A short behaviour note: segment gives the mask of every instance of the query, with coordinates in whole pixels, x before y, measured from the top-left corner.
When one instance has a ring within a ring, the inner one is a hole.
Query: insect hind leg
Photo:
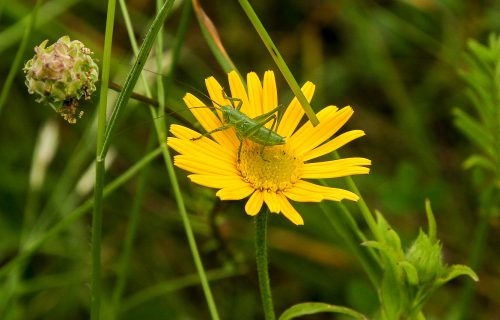
[[[268,146],[267,141],[271,140],[270,139],[271,133],[273,132],[277,125],[279,119],[281,119],[280,115],[272,114],[274,115],[269,116],[268,120],[269,122],[272,118],[272,123],[270,129],[268,133],[268,136],[265,143],[261,145],[260,151],[260,155],[263,160],[267,162],[271,161],[270,159],[266,159],[264,156],[264,148]]]

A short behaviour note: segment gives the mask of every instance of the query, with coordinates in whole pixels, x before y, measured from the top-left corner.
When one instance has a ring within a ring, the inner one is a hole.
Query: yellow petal
[[[294,187],[282,192],[286,197],[294,201],[301,202],[319,202],[323,200],[323,195],[319,193],[311,192],[309,190],[305,190],[301,188],[297,187],[297,184],[302,181],[298,181],[294,186]]]
[[[290,191],[298,194],[305,197],[298,200],[292,199],[293,200],[302,202],[306,202],[307,197],[311,194],[315,194],[322,197],[324,200],[339,201],[345,199],[356,201],[359,199],[359,196],[350,191],[338,188],[329,187],[318,185],[303,180],[299,180]]]
[[[318,119],[320,120],[320,124],[315,127],[310,126],[310,123],[306,123],[302,128],[291,137],[291,142],[298,152],[299,157],[304,153],[309,151],[322,143],[336,133],[348,120],[352,116],[353,112],[352,107],[346,107],[336,112],[329,112],[322,115],[318,114]]]
[[[216,194],[221,200],[240,200],[247,197],[254,192],[254,189],[247,184],[249,183],[247,183],[233,187],[230,187],[224,188],[218,191]]]
[[[199,140],[194,141],[188,140],[184,140],[170,137],[167,140],[168,145],[173,149],[179,153],[193,157],[199,159],[203,159],[206,163],[217,162],[221,162],[228,166],[234,166],[236,162],[236,151],[234,150],[230,153],[226,152],[227,150],[223,148],[219,145],[213,146],[210,142],[214,143],[213,141],[207,138],[203,138]]]
[[[242,180],[240,176],[230,176],[212,175],[192,174],[187,176],[192,182],[200,185],[212,188],[220,189],[228,187],[233,187],[240,186],[247,183]]]
[[[200,133],[189,128],[180,125],[174,124],[173,123],[170,127],[170,131],[175,137],[186,140],[197,137],[201,134]]]
[[[371,164],[371,161],[369,159],[361,158],[356,158],[348,158],[323,162],[311,163],[304,164],[303,169],[302,178],[308,179],[312,179],[333,178],[359,174],[365,174],[369,173],[370,169],[362,166],[366,166]]]
[[[197,120],[207,132],[211,131],[222,126],[221,120],[212,112],[210,108],[203,108],[207,106],[196,97],[189,93],[185,95],[184,100],[186,104],[190,109],[190,110]],[[212,133],[211,137],[220,144],[230,146],[239,146],[239,141],[237,138],[233,129],[229,129],[223,131]]]
[[[290,203],[285,196],[279,195],[278,196],[278,201],[280,202],[280,206],[282,214],[288,219],[292,222],[297,225],[302,225],[305,223],[304,222],[301,216],[296,210]]]
[[[228,75],[228,80],[231,92],[231,97],[241,99],[242,103],[242,105],[240,111],[245,114],[248,114],[249,106],[249,102],[247,93],[244,85],[239,75],[236,71],[231,71]]]
[[[259,115],[263,114],[262,101],[262,86],[259,78],[255,72],[251,72],[247,74],[248,97],[249,99],[250,107],[247,114],[251,119]]]
[[[304,110],[296,97],[295,97],[289,105],[286,110],[280,123],[278,127],[278,134],[284,137],[288,137],[292,135],[293,132],[302,118],[304,114]],[[315,85],[311,82],[306,82],[301,89],[309,103],[311,101],[314,94],[315,89]]]
[[[226,105],[230,105],[230,101],[225,98],[223,88],[214,77],[210,77],[205,79],[205,83],[211,100],[212,100],[213,105],[218,111],[220,106]],[[222,119],[222,116],[219,112],[219,115]]]
[[[269,70],[265,72],[263,80],[263,93],[262,101],[263,114],[270,111],[278,106],[278,101],[276,83],[275,79],[274,72]],[[272,123],[270,120],[266,125],[269,129]]]
[[[226,145],[222,145],[213,140],[206,137],[199,137],[202,135],[198,132],[186,127],[179,125],[173,124],[170,128],[170,132],[176,137],[181,139],[190,141],[194,138],[196,138],[195,142],[196,141],[201,140],[205,144],[209,146],[214,148],[218,148],[222,151],[226,151],[229,154],[233,154],[236,149]]]
[[[199,157],[192,157],[185,155],[178,155],[174,157],[174,164],[180,168],[190,172],[195,173],[209,175],[223,175],[227,176],[234,175],[239,175],[239,171],[233,166],[229,167],[223,163],[219,162],[207,163],[209,162],[200,161]]]
[[[304,141],[308,139],[308,135],[310,135],[314,128],[310,122],[311,121],[307,121],[306,123],[301,126],[298,130],[297,129],[287,141],[291,143],[295,146],[300,146]],[[333,118],[338,110],[337,106],[328,106],[317,113],[318,120],[320,121],[320,125],[323,122]]]
[[[264,196],[264,200],[268,207],[270,211],[270,212],[279,213],[280,211],[280,204],[277,197],[275,192],[268,192],[265,191],[263,192]]]
[[[256,190],[250,197],[247,202],[245,206],[245,210],[247,214],[253,216],[257,215],[260,211],[263,203],[264,197],[262,192],[258,190]]]
[[[364,131],[360,130],[351,130],[340,135],[331,140],[324,144],[316,148],[305,153],[302,157],[303,161],[307,161],[324,155],[338,149],[348,143],[356,139],[365,135]]]

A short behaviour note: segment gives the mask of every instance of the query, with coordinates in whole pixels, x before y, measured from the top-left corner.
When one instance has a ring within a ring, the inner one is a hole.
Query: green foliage
[[[469,51],[466,57],[467,67],[460,73],[468,86],[467,94],[478,118],[476,118],[459,109],[454,109],[455,124],[471,141],[478,148],[478,152],[471,155],[464,163],[465,168],[480,168],[488,172],[489,184],[500,188],[500,36],[491,33],[488,40],[488,45],[483,45],[473,39],[469,40],[468,45]]]
[[[446,266],[442,260],[442,248],[437,236],[435,219],[428,201],[426,209],[429,225],[428,234],[420,229],[419,235],[408,249],[404,250],[397,232],[393,229],[380,213],[377,213],[377,221],[380,232],[383,236],[382,241],[368,241],[363,244],[369,247],[375,248],[381,253],[384,269],[384,273],[379,293],[382,307],[380,311],[381,319],[419,319],[423,318],[422,310],[425,304],[430,298],[434,291],[449,281],[461,275],[466,275],[478,282],[476,274],[467,266],[460,265]]]
[[[314,314],[321,313],[334,313],[347,315],[355,319],[364,320],[368,319],[364,315],[360,314],[360,313],[345,307],[337,306],[324,303],[302,303],[293,306],[283,312],[283,313],[279,318],[279,320],[287,320],[296,318],[301,316]]]
[[[371,175],[355,178],[359,191],[348,181],[347,186],[364,197],[359,203],[297,205],[306,222],[303,228],[292,227],[271,214],[268,232],[269,276],[276,310],[286,310],[281,317],[327,319],[363,318],[356,309],[371,319],[423,318],[436,319],[468,319],[494,319],[497,315],[500,260],[493,216],[498,214],[499,91],[499,37],[491,35],[487,45],[481,44],[489,31],[498,31],[499,2],[449,1],[388,1],[343,0],[306,2],[250,2],[257,16],[282,56],[281,67],[286,66],[299,84],[311,79],[318,89],[311,104],[316,111],[328,105],[352,105],[355,113],[350,126],[366,131],[365,139],[339,151],[342,155],[361,154],[374,161]],[[2,89],[0,103],[0,318],[8,320],[29,319],[88,319],[91,308],[89,284],[91,271],[90,231],[95,152],[95,117],[90,114],[72,127],[57,118],[59,144],[53,146],[55,157],[43,159],[41,129],[52,115],[27,93],[21,65],[32,57],[31,48],[48,38],[50,43],[67,34],[94,50],[98,65],[104,61],[103,43],[107,2],[70,0],[0,2],[0,85]],[[216,202],[212,191],[191,185],[181,174],[176,192],[173,169],[165,171],[165,120],[160,112],[122,95],[120,112],[106,141],[109,151],[103,189],[102,270],[102,306],[104,319],[207,319],[210,312],[185,234],[183,219],[189,219],[221,319],[262,319],[252,241],[252,219],[243,214],[241,202]],[[212,74],[221,80],[226,69],[235,64],[242,73],[278,69],[237,1],[176,1],[160,36],[165,42],[152,56],[166,64],[151,64],[149,49],[143,52],[144,84],[126,88],[183,111],[182,96],[193,87],[202,90],[203,79]],[[112,41],[110,78],[123,85],[125,74],[137,74],[143,65],[132,68],[133,41],[125,38],[126,33],[141,43],[154,18],[153,2],[123,2],[122,15],[117,15]],[[428,230],[417,233],[422,215],[417,210],[426,196],[430,198],[439,215],[428,214]],[[476,277],[469,267],[458,264],[448,266],[443,259],[451,263],[468,263],[482,278],[478,295],[470,279],[443,286],[460,275]],[[291,100],[285,79],[277,76],[281,103]],[[475,174],[471,180],[461,169],[464,148],[476,148],[463,164]],[[455,71],[460,66],[472,109],[466,109],[463,86]],[[165,93],[153,91],[162,85],[150,71],[167,75]],[[458,106],[454,120],[464,135],[457,135],[449,116],[451,106]],[[155,137],[156,150],[145,148],[147,137]],[[185,198],[185,215],[179,216],[179,196]],[[103,92],[115,106],[115,94],[103,86]],[[470,285],[469,297],[457,299],[465,285]],[[471,37],[465,66],[461,57],[467,41]],[[86,101],[86,111],[95,109],[97,98]],[[382,210],[371,223],[369,207]],[[485,268],[476,262],[488,256]],[[436,224],[440,225],[440,242],[436,234]],[[467,310],[455,316],[457,307]],[[121,19],[129,14],[131,18],[124,24]],[[145,167],[151,174],[140,176]]]

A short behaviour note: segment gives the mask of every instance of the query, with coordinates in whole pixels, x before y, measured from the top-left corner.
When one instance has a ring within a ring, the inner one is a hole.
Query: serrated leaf
[[[308,302],[304,303],[297,304],[287,309],[283,313],[279,318],[279,320],[287,320],[295,318],[301,316],[314,314],[321,313],[337,313],[347,315],[357,319],[363,320],[367,320],[368,318],[362,314],[354,310],[350,309],[346,307],[333,305],[324,303]]]

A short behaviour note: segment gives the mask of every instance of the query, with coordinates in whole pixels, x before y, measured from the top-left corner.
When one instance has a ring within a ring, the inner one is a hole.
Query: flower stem
[[[360,193],[358,188],[351,176],[347,176],[344,178],[350,190],[357,194],[360,198],[357,202],[358,207],[363,217],[374,237],[377,241],[381,241],[383,239],[381,234],[377,226],[377,223],[372,213],[368,207],[361,194]],[[334,159],[341,159],[337,151],[333,151],[332,154]]]
[[[496,206],[500,197],[498,189],[491,191],[483,205],[484,210],[476,227],[474,234],[475,234],[471,245],[472,249],[469,258],[469,266],[476,271],[480,271],[487,242],[488,235],[490,231],[490,224],[492,216],[497,209]],[[461,297],[457,309],[456,319],[467,319],[471,310],[471,302],[474,292],[473,281],[467,281],[462,291]]]
[[[266,320],[274,320],[275,318],[274,308],[273,304],[268,271],[267,244],[267,225],[268,209],[262,211],[256,216],[255,225],[255,237],[256,259],[260,291],[265,317]]]

